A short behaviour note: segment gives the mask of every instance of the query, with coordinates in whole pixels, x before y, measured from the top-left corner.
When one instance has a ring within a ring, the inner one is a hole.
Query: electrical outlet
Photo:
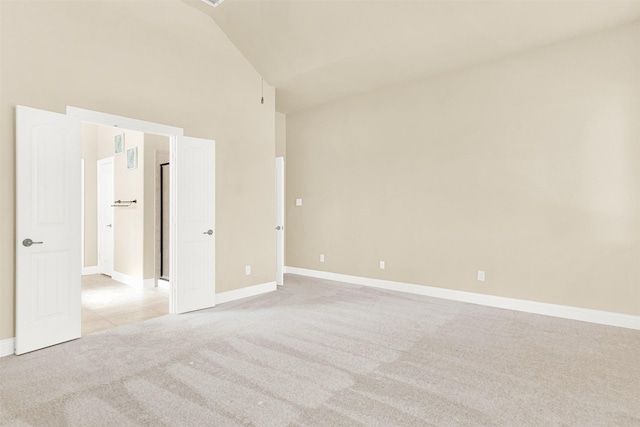
[[[296,206],[302,206],[303,202],[304,201],[300,198],[296,198],[295,202]]]
[[[385,269],[385,261],[380,261],[379,264],[380,269]]]
[[[485,280],[485,271],[477,271],[477,280],[480,281],[484,282]]]
[[[324,254],[320,254],[320,262],[323,263],[325,262],[325,258]]]
[[[246,267],[245,265],[245,275],[251,275],[251,265],[247,265]]]

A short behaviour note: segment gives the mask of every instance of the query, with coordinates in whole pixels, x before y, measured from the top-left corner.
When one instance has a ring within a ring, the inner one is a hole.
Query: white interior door
[[[215,141],[188,137],[178,137],[177,143],[174,143],[171,162],[172,168],[171,180],[172,184],[172,243],[170,249],[172,262],[171,271],[171,287],[172,291],[171,312],[182,313],[212,307],[215,302]]]
[[[99,273],[112,276],[114,268],[114,225],[113,221],[114,185],[114,161],[113,157],[108,157],[97,161],[97,181],[98,219],[97,223],[98,227],[98,265]]]
[[[77,338],[81,336],[81,257],[80,253],[81,243],[81,125],[78,119],[59,114],[17,105],[16,110],[16,354],[21,354]]]
[[[282,286],[284,281],[284,259],[285,255],[284,250],[284,157],[278,157],[275,159],[276,181],[276,281],[277,285]]]

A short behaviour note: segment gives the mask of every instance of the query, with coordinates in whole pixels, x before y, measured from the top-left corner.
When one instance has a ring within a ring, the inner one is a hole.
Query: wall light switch
[[[379,263],[380,269],[385,269],[385,261],[380,261]]]
[[[301,198],[296,198],[296,206],[302,206],[303,203]]]
[[[485,271],[477,271],[477,280],[480,281],[484,282],[485,280]]]
[[[245,265],[245,275],[250,275],[251,273],[251,265],[247,265],[246,267]]]
[[[325,258],[324,254],[320,254],[320,262],[323,263],[325,262]]]

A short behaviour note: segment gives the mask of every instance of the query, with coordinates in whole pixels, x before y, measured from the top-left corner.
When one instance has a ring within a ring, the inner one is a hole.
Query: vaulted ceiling
[[[269,84],[277,88],[277,111],[289,113],[358,93],[369,91],[440,73],[604,29],[640,20],[640,1],[596,0],[528,0],[467,1],[451,0],[227,0],[215,9],[200,1],[183,0],[210,16]]]

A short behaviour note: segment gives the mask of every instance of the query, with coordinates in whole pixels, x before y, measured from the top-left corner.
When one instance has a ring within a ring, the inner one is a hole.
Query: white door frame
[[[284,227],[285,223],[285,162],[284,157],[275,157],[276,187],[276,281],[277,285],[282,286],[284,283],[284,275],[285,253],[284,247],[285,243],[285,233],[286,231]]]
[[[177,140],[184,135],[184,130],[180,128],[110,114],[88,110],[70,106],[66,106],[66,115],[77,118],[82,122],[102,125],[119,127],[125,129],[165,136],[169,137],[170,141],[170,163],[174,163],[174,158]],[[177,241],[177,231],[174,220],[176,211],[176,207],[174,203],[175,197],[172,197],[170,201],[170,238],[173,242]],[[172,315],[176,313],[176,308],[175,303],[178,283],[174,279],[170,283],[170,306],[169,311]],[[172,173],[170,177],[170,193],[175,194],[177,182],[176,179],[177,173]],[[171,271],[175,271],[176,263],[176,255],[174,250],[170,247],[170,267]]]
[[[85,232],[84,228],[85,220],[85,199],[84,195],[85,187],[85,163],[84,159],[81,159],[81,208],[82,206],[81,215],[81,272],[84,272],[85,258],[84,252],[85,250]]]

